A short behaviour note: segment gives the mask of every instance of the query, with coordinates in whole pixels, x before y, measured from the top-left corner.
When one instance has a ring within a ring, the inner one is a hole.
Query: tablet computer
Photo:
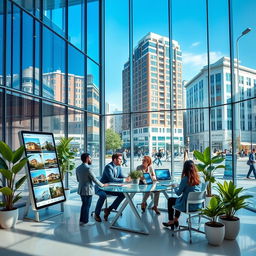
[[[151,177],[150,173],[143,173],[144,180],[147,185],[152,184],[153,184],[153,181]]]

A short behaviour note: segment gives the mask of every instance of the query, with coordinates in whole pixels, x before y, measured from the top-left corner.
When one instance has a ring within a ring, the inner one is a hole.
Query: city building
[[[130,69],[129,62],[124,63],[123,76],[123,112],[145,112],[142,114],[139,113],[134,116],[134,141],[135,151],[141,150],[146,153],[151,155],[160,149],[166,151],[170,151],[170,136],[171,132],[170,111],[170,81],[169,38],[150,32],[140,40],[134,50],[133,57],[133,85],[132,96],[133,107],[130,106],[130,80],[129,75]],[[172,40],[173,69],[172,76],[173,104],[173,108],[183,108],[182,65],[182,54],[178,41]],[[174,117],[174,148],[176,152],[180,152],[184,146],[183,135],[183,114],[179,112],[175,112]],[[125,144],[124,147],[129,147],[129,124],[129,116],[124,115],[123,120],[123,129],[122,138]]]
[[[117,133],[121,135],[122,135],[123,128],[122,127],[122,118],[123,120],[122,112],[120,110],[116,109],[113,112],[114,115],[112,116],[111,123],[111,128]]]
[[[219,151],[231,150],[232,126],[232,116],[231,105],[226,105],[231,102],[231,85],[230,60],[227,56],[222,58],[210,65],[210,103],[209,103],[207,83],[208,67],[203,67],[201,71],[196,76],[186,83],[186,88],[187,108],[200,108],[202,109],[188,110],[186,111],[187,119],[186,121],[187,125],[186,137],[189,138],[189,147],[191,151],[195,149],[201,150],[209,145],[209,114],[208,109],[201,108],[209,105],[213,106],[210,113],[212,149]],[[236,117],[240,122],[238,141],[239,150],[246,149],[250,149],[251,145],[256,146],[256,103],[255,99],[244,102],[238,103],[239,106]],[[239,85],[236,91],[238,95],[235,95],[236,99],[243,101],[243,100],[256,97],[256,70],[245,66],[239,65]],[[237,82],[237,70],[235,70],[235,78]],[[237,69],[237,62],[236,60],[235,67]]]

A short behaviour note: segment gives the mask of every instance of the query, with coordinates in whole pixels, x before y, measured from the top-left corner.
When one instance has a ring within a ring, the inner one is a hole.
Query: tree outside
[[[121,140],[121,136],[117,133],[111,129],[107,129],[106,132],[105,136],[106,148],[107,152],[108,150],[112,150],[113,152],[118,149],[122,149],[121,148],[123,144],[123,141]]]

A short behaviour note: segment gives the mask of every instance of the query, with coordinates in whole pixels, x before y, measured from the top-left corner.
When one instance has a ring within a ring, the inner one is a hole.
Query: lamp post
[[[234,132],[232,136],[233,142],[232,152],[233,156],[233,169],[234,167],[233,173],[233,177],[236,177],[236,155],[238,143],[237,142],[237,138],[240,137],[241,139],[240,132],[240,108],[239,109],[240,103],[238,103],[234,105],[233,110],[233,121],[235,121],[235,125],[232,128]],[[235,100],[232,102],[236,102],[240,99],[238,98],[239,92],[239,41],[240,39],[251,31],[251,28],[246,28],[236,40],[236,47],[237,67],[237,78],[235,81],[235,87],[233,90],[233,96]]]
[[[236,40],[236,48],[237,66],[237,77],[235,85],[235,101],[236,103],[239,99],[239,82],[239,41],[240,39],[251,31],[251,28],[246,28]],[[237,126],[235,130],[240,130],[240,108],[237,107],[236,117],[238,122],[236,122]],[[233,150],[235,150],[234,148]]]
[[[238,46],[239,41],[244,35],[248,34],[251,30],[251,28],[246,28],[238,38],[237,37],[236,44],[236,49],[237,65],[237,78],[236,82],[237,80],[236,86],[237,84],[237,91],[239,87],[239,44]]]

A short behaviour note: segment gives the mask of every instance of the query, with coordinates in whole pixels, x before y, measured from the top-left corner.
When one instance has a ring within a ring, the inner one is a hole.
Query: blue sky
[[[194,75],[198,73],[203,66],[207,64],[206,18],[206,11],[205,0],[172,0],[172,19],[173,39],[179,42],[183,55],[183,80],[190,80]],[[106,0],[106,101],[110,103],[110,110],[122,109],[122,71],[124,63],[128,60],[128,5],[126,1],[112,0]],[[134,43],[134,48],[140,39],[149,32],[157,33],[168,37],[167,0],[160,0],[156,1],[152,0],[145,1],[141,0],[134,0],[134,7],[133,19]],[[252,68],[256,68],[255,62],[256,56],[255,50],[256,32],[256,21],[255,17],[256,7],[256,1],[250,0],[238,1],[240,0],[233,0],[233,12],[234,38],[236,39],[246,27],[250,27],[253,29],[250,33],[242,38],[239,43],[239,52],[241,64]],[[210,63],[214,62],[223,56],[229,56],[228,16],[227,1],[221,0],[210,0],[209,5],[210,10],[209,17],[210,47]],[[113,97],[115,100],[113,104]]]

